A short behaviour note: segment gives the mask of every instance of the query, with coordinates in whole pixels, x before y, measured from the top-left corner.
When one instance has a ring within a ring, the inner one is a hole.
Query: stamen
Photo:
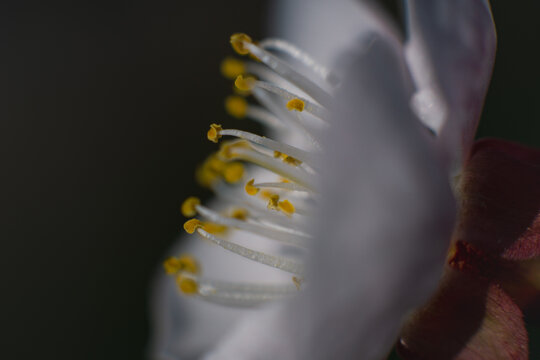
[[[259,136],[248,132],[234,129],[220,129],[218,133],[218,137],[225,136],[232,136],[250,141],[250,142],[258,144],[270,149],[281,153],[285,153],[295,157],[302,161],[309,162],[313,161],[313,157],[311,153],[293,146],[289,145],[264,137]]]
[[[242,179],[244,174],[244,168],[242,164],[238,162],[233,162],[227,164],[223,173],[224,179],[229,183],[236,183]]]
[[[195,279],[199,285],[199,294],[204,300],[220,304],[232,306],[240,306],[245,307],[258,305],[268,301],[281,299],[294,294],[298,292],[295,287],[289,284],[261,284],[239,283],[233,283],[221,282],[203,279]]]
[[[198,285],[196,281],[192,278],[191,277],[187,277],[181,274],[180,274],[176,276],[176,281],[179,288],[184,294],[189,295],[193,295],[198,293]]]
[[[247,248],[217,237],[207,232],[203,228],[198,228],[197,231],[201,236],[211,241],[229,251],[246,258],[260,263],[265,265],[279,269],[283,271],[299,275],[304,273],[302,264],[286,258],[267,254]]]
[[[222,62],[220,68],[221,72],[223,76],[229,79],[235,79],[239,75],[244,74],[246,70],[246,67],[243,61],[230,57],[226,57]]]
[[[236,80],[235,85],[242,90],[246,89],[253,90],[254,87],[259,88],[279,96],[280,97],[289,102],[293,101],[293,103],[299,104],[300,101],[303,104],[302,109],[324,121],[328,116],[327,112],[322,107],[283,88],[277,85],[265,81],[257,80],[250,80],[248,81],[240,75]]]
[[[254,55],[270,68],[285,79],[312,96],[315,100],[324,106],[329,106],[332,100],[330,95],[318,85],[305,76],[296,71],[288,64],[265,50],[250,42],[243,42],[243,48]]]
[[[243,97],[239,96],[228,96],[225,100],[225,106],[227,113],[234,117],[241,119],[245,117],[247,112],[248,106],[247,101]]]
[[[215,143],[218,143],[218,141],[221,137],[220,130],[221,132],[222,128],[221,125],[215,123],[210,125],[210,129],[208,130],[207,135],[208,140],[209,140]]]
[[[297,167],[292,167],[277,160],[244,146],[240,147],[236,147],[230,146],[226,155],[230,159],[239,159],[251,162],[269,170],[279,175],[296,182],[305,187],[312,189],[315,187],[313,182],[309,173],[302,169]]]
[[[248,77],[244,78],[242,75],[238,75],[238,76],[235,81],[235,85],[239,90],[248,92],[251,91],[257,82],[254,77]]]
[[[213,222],[253,233],[267,238],[285,243],[290,245],[301,246],[305,246],[307,238],[306,237],[289,233],[269,228],[261,224],[243,221],[223,216],[212,210],[199,204],[197,210],[201,216],[202,216]],[[208,230],[205,226],[205,230],[208,231]]]
[[[285,110],[285,108],[280,104],[270,97],[268,93],[260,89],[254,88],[253,95],[261,104],[267,108],[287,125],[289,125],[292,127],[291,131],[298,130],[301,134],[305,136],[306,138],[316,149],[320,149],[320,145],[319,145],[311,131],[306,128],[303,123],[299,121],[298,113],[296,117],[290,112]]]
[[[199,228],[202,228],[203,224],[198,220],[196,219],[192,219],[187,221],[186,221],[183,226],[184,229],[187,233],[192,234]]]
[[[305,103],[301,99],[295,98],[287,102],[286,106],[289,111],[295,110],[299,112],[301,112],[303,111],[305,107]]]
[[[233,48],[237,53],[241,55],[245,55],[249,54],[250,50],[244,46],[249,43],[249,44],[252,43],[252,38],[247,35],[243,33],[236,33],[231,36],[230,41],[231,44]]]
[[[195,258],[189,255],[183,255],[178,258],[174,257],[170,257],[165,260],[163,264],[167,274],[173,274],[177,273],[181,271],[193,274],[198,274],[200,270],[198,263]]]
[[[260,190],[258,187],[254,186],[254,179],[252,179],[248,181],[245,186],[245,190],[247,194],[253,196],[257,194]]]
[[[269,49],[273,49],[281,51],[298,61],[308,68],[314,73],[318,75],[321,79],[329,83],[330,85],[335,86],[339,83],[339,79],[337,75],[319,63],[308,54],[294,45],[286,41],[279,39],[264,39],[258,45],[262,48],[267,50]]]
[[[274,188],[295,191],[308,192],[312,192],[312,191],[295,183],[283,182],[271,182],[259,183],[255,184],[254,181],[251,184],[252,187],[259,188]],[[247,188],[247,183],[246,186]]]
[[[182,215],[189,218],[195,216],[196,214],[196,206],[200,204],[200,199],[199,199],[195,197],[189,197],[182,203],[181,207],[181,211]]]

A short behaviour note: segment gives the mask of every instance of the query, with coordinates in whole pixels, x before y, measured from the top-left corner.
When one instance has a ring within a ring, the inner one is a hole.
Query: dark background
[[[66,2],[30,2],[10,0],[0,4],[0,109],[2,169],[2,208],[1,317],[0,357],[7,359],[142,359],[148,335],[147,303],[149,282],[164,253],[179,233],[183,220],[177,209],[187,195],[203,193],[194,186],[193,170],[212,147],[203,137],[209,122],[223,122],[222,98],[230,92],[230,83],[221,78],[217,69],[223,56],[230,53],[227,37],[235,31],[245,31],[260,39],[265,29],[263,1],[112,1],[106,4],[86,1]],[[479,133],[540,146],[540,111],[537,105],[540,76],[538,2],[523,1],[518,4],[500,0],[492,2],[499,35],[499,52],[494,76]]]

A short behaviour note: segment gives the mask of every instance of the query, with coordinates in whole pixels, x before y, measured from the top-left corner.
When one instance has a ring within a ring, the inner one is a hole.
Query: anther
[[[183,226],[185,231],[190,234],[192,234],[199,228],[203,228],[203,226],[202,222],[196,219],[192,219],[187,221],[186,221]]]
[[[183,216],[187,217],[191,217],[195,216],[197,212],[196,210],[196,206],[201,204],[200,200],[196,197],[189,197],[182,203],[181,208],[181,212]]]
[[[287,102],[286,106],[288,110],[292,111],[294,110],[300,112],[302,112],[303,111],[305,107],[305,103],[301,99],[295,98]]]
[[[230,41],[231,44],[233,48],[237,53],[241,55],[245,55],[249,54],[250,51],[245,47],[244,43],[252,43],[252,39],[249,36],[244,33],[236,33],[231,36]]]
[[[279,210],[279,199],[280,199],[279,195],[275,194],[273,194],[269,196],[269,200],[267,206],[268,209],[273,210]]]
[[[171,275],[176,273],[181,270],[181,264],[178,258],[174,257],[168,257],[163,263],[164,268],[167,274]]]
[[[238,75],[235,80],[235,87],[242,91],[250,91],[252,90],[254,85],[255,85],[255,78],[251,77],[246,77],[245,79],[242,75]]]
[[[247,194],[252,196],[256,195],[259,191],[260,189],[252,185],[254,184],[254,179],[252,179],[248,181],[245,186],[245,190]]]
[[[244,174],[244,168],[242,164],[238,162],[234,162],[226,165],[225,169],[223,173],[223,176],[228,183],[236,183],[241,180]]]
[[[243,61],[230,57],[226,57],[222,62],[220,68],[222,75],[227,78],[232,80],[236,78],[237,76],[245,73],[245,65]]]
[[[231,212],[230,217],[235,219],[244,221],[248,218],[249,214],[249,213],[246,209],[242,208],[238,208],[236,209],[235,209]]]
[[[176,278],[176,282],[179,288],[184,294],[188,295],[192,295],[197,294],[198,290],[198,286],[197,282],[193,279],[182,275],[178,275]]]
[[[218,142],[221,137],[220,131],[222,130],[222,126],[218,124],[212,124],[211,123],[210,128],[207,133],[207,139],[215,143],[219,143]]]
[[[284,213],[288,216],[292,216],[293,213],[294,215],[295,209],[295,208],[292,203],[288,200],[278,201],[278,209]]]
[[[244,118],[246,114],[248,105],[246,100],[240,96],[230,96],[225,99],[225,108],[228,114],[234,117],[239,118]]]

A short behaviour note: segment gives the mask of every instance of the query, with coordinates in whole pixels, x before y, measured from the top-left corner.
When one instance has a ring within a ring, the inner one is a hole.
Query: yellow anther
[[[292,277],[292,280],[298,291],[299,289],[300,291],[300,288],[304,280],[304,279],[296,277]]]
[[[230,217],[235,219],[244,221],[248,218],[249,214],[249,213],[246,209],[240,208],[236,208],[238,209],[235,209],[231,212]]]
[[[283,159],[283,163],[284,162],[290,165],[297,166],[301,165],[302,163],[303,162],[299,160],[290,156],[286,155]]]
[[[245,45],[245,43],[252,43],[252,39],[247,35],[243,33],[236,33],[231,36],[230,41],[231,44],[233,48],[237,53],[241,55],[245,55],[249,53],[249,51]]]
[[[280,210],[288,216],[292,216],[293,213],[294,215],[295,209],[295,208],[292,203],[288,200],[283,200],[278,203],[278,209]]]
[[[207,133],[207,139],[215,143],[218,143],[219,139],[222,137],[220,133],[222,129],[222,126],[218,124],[212,124],[211,123],[210,128]]]
[[[187,217],[191,217],[195,216],[197,212],[196,210],[196,206],[201,204],[200,200],[196,197],[189,197],[182,203],[181,208],[181,212],[183,216]]]
[[[200,267],[197,261],[193,256],[187,255],[182,255],[178,260],[180,264],[180,270],[189,273],[194,274],[198,274],[200,271]]]
[[[285,178],[281,177],[283,178],[280,178],[280,181],[283,183],[290,183],[291,181],[289,179]]]
[[[182,266],[178,258],[174,257],[168,257],[163,263],[164,268],[167,274],[171,275],[176,273],[181,270]]]
[[[268,205],[267,203],[267,208],[271,210],[279,210],[279,195],[275,194],[274,194],[269,197]]]
[[[228,114],[234,117],[239,118],[244,118],[246,114],[248,105],[247,101],[243,97],[239,96],[230,96],[225,99],[225,108]]]
[[[185,231],[190,234],[192,234],[199,228],[203,228],[203,224],[199,220],[195,219],[191,219],[191,220],[186,221],[183,226]]]
[[[206,159],[205,163],[207,164],[208,168],[214,171],[219,173],[223,172],[227,164],[226,162],[222,160],[214,153]]]
[[[178,275],[176,278],[176,282],[179,288],[184,294],[188,295],[192,295],[197,294],[198,290],[198,286],[197,282],[193,279],[182,275]]]
[[[287,109],[291,111],[294,110],[301,112],[304,110],[305,104],[301,99],[295,98],[291,100],[286,104]]]
[[[283,154],[282,153],[278,151],[274,151],[273,155],[275,159],[276,158],[281,158]]]
[[[248,181],[245,186],[245,190],[247,194],[252,196],[256,195],[259,191],[260,189],[252,185],[254,184],[254,179],[252,179]]]
[[[242,91],[251,91],[256,81],[254,77],[248,77],[244,78],[241,74],[235,79],[235,87]]]
[[[245,66],[243,61],[230,57],[226,57],[222,62],[220,68],[222,75],[227,78],[232,80],[236,78],[237,76],[245,73]]]
[[[241,180],[244,174],[244,167],[241,163],[237,162],[233,162],[226,165],[225,169],[223,173],[223,176],[228,183],[235,183]]]
[[[210,222],[204,222],[203,225],[204,230],[209,233],[216,235],[222,234],[228,230],[227,226]]]

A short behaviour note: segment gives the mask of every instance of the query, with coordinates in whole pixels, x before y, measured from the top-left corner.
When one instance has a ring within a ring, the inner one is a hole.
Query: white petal
[[[352,47],[360,34],[376,31],[380,34],[386,36],[395,36],[396,31],[385,17],[375,7],[369,6],[356,0],[297,0],[293,1],[287,0],[278,0],[270,2],[273,7],[270,34],[277,37],[287,40],[303,49],[320,62],[327,65],[335,65],[344,50]]]
[[[452,166],[458,165],[467,155],[473,140],[491,75],[496,49],[496,35],[488,0],[411,0],[406,2],[408,6],[409,40],[407,47],[407,58],[418,88],[415,102],[425,120],[436,124],[440,129],[440,145]]]

